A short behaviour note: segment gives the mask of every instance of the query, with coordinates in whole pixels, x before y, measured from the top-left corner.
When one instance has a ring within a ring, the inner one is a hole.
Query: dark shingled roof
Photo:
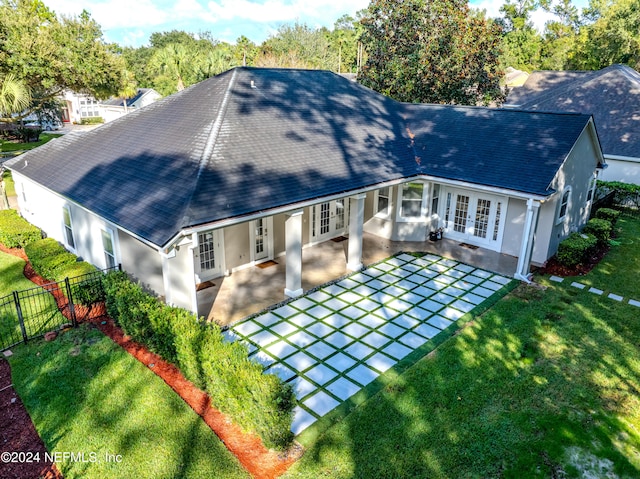
[[[335,74],[323,71],[240,68],[216,76],[89,132],[58,138],[10,162],[9,167],[158,246],[163,246],[183,228],[228,219],[422,174],[520,191],[534,195],[550,195],[549,184],[590,119],[590,115],[562,115],[479,108],[401,104]]]
[[[144,95],[153,90],[149,88],[141,88],[137,90],[136,94],[132,97],[126,99],[127,105],[129,108]],[[122,98],[111,98],[101,102],[101,104],[108,106],[124,107],[124,103]]]
[[[523,86],[515,88],[509,93],[507,104],[511,104],[520,109],[542,111],[576,112],[593,115],[598,127],[598,134],[605,154],[640,158],[640,74],[628,66],[620,65],[613,65],[598,71],[537,71],[532,73]]]

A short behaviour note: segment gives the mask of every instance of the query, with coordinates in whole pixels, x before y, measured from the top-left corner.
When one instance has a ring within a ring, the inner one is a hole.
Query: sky
[[[147,45],[151,33],[169,31],[176,29],[196,33],[209,30],[216,39],[232,43],[243,34],[258,45],[275,33],[281,25],[299,22],[314,28],[323,27],[332,28],[336,20],[345,13],[355,17],[356,12],[367,7],[370,0],[44,0],[45,4],[59,15],[79,15],[85,8],[101,27],[106,41],[136,47]],[[503,0],[470,0],[470,6],[485,9],[489,17],[498,17]],[[537,12],[532,19],[540,31],[550,16],[543,12]],[[579,6],[586,4],[588,0],[578,0],[573,3]]]

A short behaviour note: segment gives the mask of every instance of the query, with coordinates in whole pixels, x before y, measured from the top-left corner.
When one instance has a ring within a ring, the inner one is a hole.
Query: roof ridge
[[[189,212],[192,200],[198,187],[201,175],[211,156],[218,136],[222,126],[233,87],[234,87],[237,75],[238,68],[234,68],[231,74],[226,90],[215,119],[212,123],[208,136],[199,161],[198,170],[190,193],[185,203],[185,211],[182,218],[181,226],[189,223]]]

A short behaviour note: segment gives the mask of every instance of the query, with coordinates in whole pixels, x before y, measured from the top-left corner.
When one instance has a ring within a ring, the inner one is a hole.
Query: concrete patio
[[[355,394],[424,344],[491,297],[512,281],[507,277],[432,254],[418,257],[404,253],[386,259],[361,272],[355,273],[335,283],[331,283],[267,312],[234,324],[225,334],[230,341],[240,340],[247,346],[250,356],[264,367],[267,373],[274,374],[293,385],[298,399],[292,431],[298,434]]]
[[[198,292],[198,314],[222,325],[228,325],[284,300],[286,256],[275,257],[276,264],[263,268],[255,266],[235,272],[228,276],[213,280],[214,285]],[[370,265],[402,251],[431,253],[512,278],[517,266],[517,258],[481,248],[473,249],[461,245],[456,241],[445,239],[439,241],[411,242],[401,242],[391,241],[365,232],[363,240],[363,265]],[[302,250],[302,286],[305,291],[341,277],[351,272],[346,267],[348,239],[340,242],[328,241]]]

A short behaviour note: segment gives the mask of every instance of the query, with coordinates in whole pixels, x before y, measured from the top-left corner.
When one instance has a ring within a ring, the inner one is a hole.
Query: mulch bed
[[[554,256],[547,261],[546,265],[537,270],[540,274],[548,274],[562,277],[581,276],[588,273],[601,261],[610,249],[609,245],[599,248],[591,255],[588,261],[583,264],[579,264],[573,267],[568,267],[560,264],[557,260],[556,256]]]
[[[226,416],[211,406],[209,397],[201,390],[185,379],[178,369],[130,338],[106,315],[104,305],[88,311],[79,311],[79,316],[88,318],[91,323],[164,380],[206,423],[238,459],[245,469],[257,479],[273,479],[284,473],[304,453],[300,444],[294,444],[288,451],[281,453],[267,449],[257,436],[245,433]],[[1,429],[3,443],[0,447],[0,451],[37,451],[36,447],[40,447],[43,455],[46,449],[20,399],[11,387],[0,393]],[[25,464],[0,464],[0,478],[29,479],[42,476],[47,479],[63,477],[54,465],[47,465],[48,469],[42,469],[41,464],[36,464],[38,471],[25,468]],[[37,285],[45,285],[51,283],[34,272],[23,249],[8,248],[0,244],[0,250],[19,257],[27,261],[24,271],[25,276]],[[0,363],[0,388],[5,383],[10,384],[10,366],[3,359]],[[69,313],[66,298],[61,294],[53,294],[66,317]],[[5,402],[5,393],[17,398],[12,404],[8,396]],[[11,418],[10,427],[5,427],[4,418]],[[7,380],[3,379],[2,368],[6,369]],[[5,473],[3,466],[10,468]]]
[[[45,461],[45,455],[47,451],[43,442],[39,436],[20,398],[12,386],[11,373],[9,364],[5,359],[0,359],[0,453],[15,453],[20,452],[39,453],[39,462],[6,462],[0,459],[0,476],[4,479],[30,479],[42,477],[48,479],[59,479],[63,477],[53,463]]]

